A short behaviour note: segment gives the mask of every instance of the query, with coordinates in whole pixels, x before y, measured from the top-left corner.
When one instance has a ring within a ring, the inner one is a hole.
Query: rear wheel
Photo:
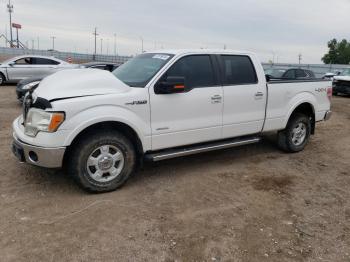
[[[134,148],[132,144],[128,139],[118,132],[102,132],[95,134],[90,134],[85,136],[75,145],[68,158],[68,171],[82,188],[91,192],[106,192],[115,190],[123,185],[134,171],[136,160],[136,156]]]
[[[309,117],[303,114],[298,113],[291,117],[287,125],[286,129],[278,133],[278,144],[281,149],[287,152],[291,152],[292,153],[302,151],[305,147],[309,140],[311,133],[311,122]]]

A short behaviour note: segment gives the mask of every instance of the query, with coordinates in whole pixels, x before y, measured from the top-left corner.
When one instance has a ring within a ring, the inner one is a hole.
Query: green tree
[[[345,39],[339,42],[335,39],[333,39],[328,42],[328,46],[329,50],[328,53],[323,56],[322,61],[326,64],[349,64],[350,62],[350,42],[349,42]]]

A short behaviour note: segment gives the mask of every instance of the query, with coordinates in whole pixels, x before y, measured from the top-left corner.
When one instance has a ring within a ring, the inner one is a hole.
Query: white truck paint
[[[36,165],[47,167],[61,167],[66,155],[70,154],[86,130],[93,130],[93,136],[113,126],[112,132],[120,132],[133,144],[138,157],[157,155],[159,159],[199,152],[205,148],[209,149],[222,148],[232,145],[239,145],[253,141],[266,132],[275,131],[281,133],[282,140],[289,135],[305,139],[305,143],[294,147],[294,152],[302,150],[310,134],[314,131],[315,122],[326,120],[331,116],[330,108],[331,82],[319,80],[307,81],[276,81],[267,83],[261,64],[254,53],[222,50],[217,51],[203,50],[162,50],[162,52],[145,53],[135,60],[127,63],[116,70],[114,75],[110,72],[98,70],[65,70],[52,75],[44,79],[33,93],[25,98],[24,104],[29,103],[24,109],[29,111],[26,116],[37,107],[46,112],[64,112],[65,118],[56,131],[39,131],[35,135],[26,133],[27,122],[22,115],[13,122],[14,138],[14,153],[23,161]],[[189,88],[185,80],[181,83],[181,76],[172,84],[173,78],[169,77],[170,72],[186,58],[195,56],[209,57],[216,80],[210,86]],[[249,58],[256,73],[256,82],[247,84],[226,84],[230,70],[228,65],[223,66],[221,57],[242,57]],[[115,75],[122,75],[132,77],[142,70],[147,74],[153,70],[152,66],[161,60],[165,61],[140,88],[124,79],[119,80]],[[78,181],[84,188],[94,191],[108,191],[116,188],[122,184],[114,184],[106,178],[83,183],[79,177]],[[109,161],[113,164],[113,153],[103,153],[101,148],[99,162],[92,165],[98,169],[107,170]],[[304,132],[301,125],[291,128],[295,117],[306,115]],[[143,68],[134,67],[135,73],[129,68],[138,62],[142,61]],[[159,86],[169,88],[170,92],[159,94]],[[123,164],[126,165],[128,153],[122,150]],[[236,139],[228,143],[226,139]],[[102,123],[109,125],[98,125]]]

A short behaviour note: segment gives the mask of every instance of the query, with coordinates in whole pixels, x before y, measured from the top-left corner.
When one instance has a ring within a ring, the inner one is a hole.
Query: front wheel
[[[278,132],[278,144],[281,149],[287,152],[293,153],[301,151],[304,149],[310,138],[311,132],[311,122],[309,117],[303,114],[294,114],[289,121],[285,130]]]
[[[1,72],[0,75],[0,85],[4,84],[4,83],[6,80],[3,74]]]
[[[123,185],[134,171],[136,160],[136,154],[132,143],[124,136],[118,132],[113,131],[109,132],[103,132],[86,135],[77,143],[71,151],[68,158],[68,171],[82,188],[90,192],[106,192],[115,190]]]

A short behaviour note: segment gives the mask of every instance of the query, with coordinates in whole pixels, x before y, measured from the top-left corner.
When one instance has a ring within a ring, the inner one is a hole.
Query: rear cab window
[[[222,71],[223,79],[223,85],[245,85],[254,84],[258,83],[258,80],[254,65],[251,60],[249,56],[243,55],[220,55],[221,62],[223,73]]]

